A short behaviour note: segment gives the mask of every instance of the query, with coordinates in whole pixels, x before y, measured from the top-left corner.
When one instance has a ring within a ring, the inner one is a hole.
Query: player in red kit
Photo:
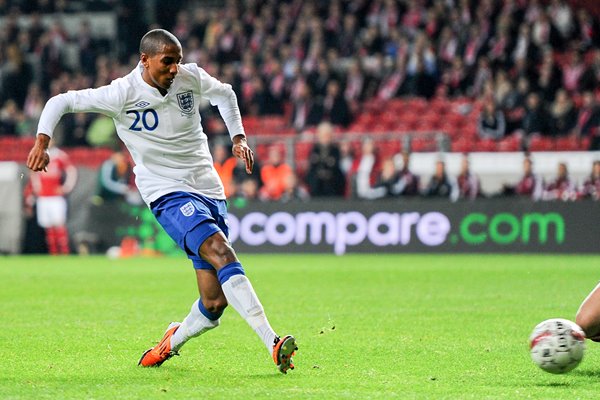
[[[77,180],[77,169],[71,162],[67,154],[56,147],[51,146],[48,151],[51,161],[47,166],[47,173],[35,172],[31,173],[29,182],[26,188],[26,204],[31,207],[35,202],[37,206],[37,221],[40,226],[45,229],[46,240],[50,254],[69,254],[69,239],[66,225],[67,211],[67,201],[65,196],[71,192]]]

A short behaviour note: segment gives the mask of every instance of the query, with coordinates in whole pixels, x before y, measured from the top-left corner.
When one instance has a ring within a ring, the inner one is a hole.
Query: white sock
[[[272,351],[276,335],[268,321],[265,314],[264,309],[257,296],[248,278],[244,275],[239,274],[230,277],[222,286],[223,291],[229,304],[242,316],[261,339],[265,345],[270,354]]]
[[[200,312],[198,305],[199,298],[193,304],[189,313],[171,338],[171,347],[173,351],[177,351],[190,339],[200,335],[211,329],[216,328],[219,324],[219,320],[210,320]]]

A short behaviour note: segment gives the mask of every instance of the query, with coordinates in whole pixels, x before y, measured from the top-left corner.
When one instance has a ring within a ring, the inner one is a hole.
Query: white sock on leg
[[[229,304],[242,316],[261,339],[271,354],[273,347],[276,334],[273,330],[268,321],[265,314],[264,309],[257,296],[248,278],[244,275],[238,274],[230,277],[222,286],[223,291]]]
[[[171,347],[173,351],[177,351],[190,339],[200,335],[211,329],[216,328],[219,324],[219,320],[211,320],[202,314],[198,306],[199,299],[193,303],[189,314],[185,318],[178,329],[173,335],[171,339]]]

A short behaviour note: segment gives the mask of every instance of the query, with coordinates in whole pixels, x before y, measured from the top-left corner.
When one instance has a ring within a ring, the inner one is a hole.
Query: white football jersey
[[[134,70],[124,77],[116,79],[111,84],[99,88],[71,91],[55,96],[48,101],[40,118],[38,132],[51,136],[63,113],[71,112],[98,112],[113,118],[118,135],[130,152],[135,164],[136,184],[144,200],[147,204],[170,192],[179,191],[194,192],[211,198],[225,199],[224,188],[214,167],[206,135],[203,131],[198,106],[202,98],[217,106],[232,138],[244,133],[236,96],[230,85],[220,82],[195,64],[182,64],[167,94],[163,97],[158,90],[145,82],[142,77],[143,67],[139,64]]]

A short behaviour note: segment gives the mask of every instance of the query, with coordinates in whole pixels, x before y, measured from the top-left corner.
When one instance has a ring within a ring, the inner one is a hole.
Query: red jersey
[[[77,172],[75,167],[71,162],[67,154],[57,148],[53,147],[48,150],[50,157],[50,162],[47,167],[47,172],[35,172],[31,173],[31,185],[33,193],[36,197],[63,196],[71,191],[74,187],[77,176]]]

